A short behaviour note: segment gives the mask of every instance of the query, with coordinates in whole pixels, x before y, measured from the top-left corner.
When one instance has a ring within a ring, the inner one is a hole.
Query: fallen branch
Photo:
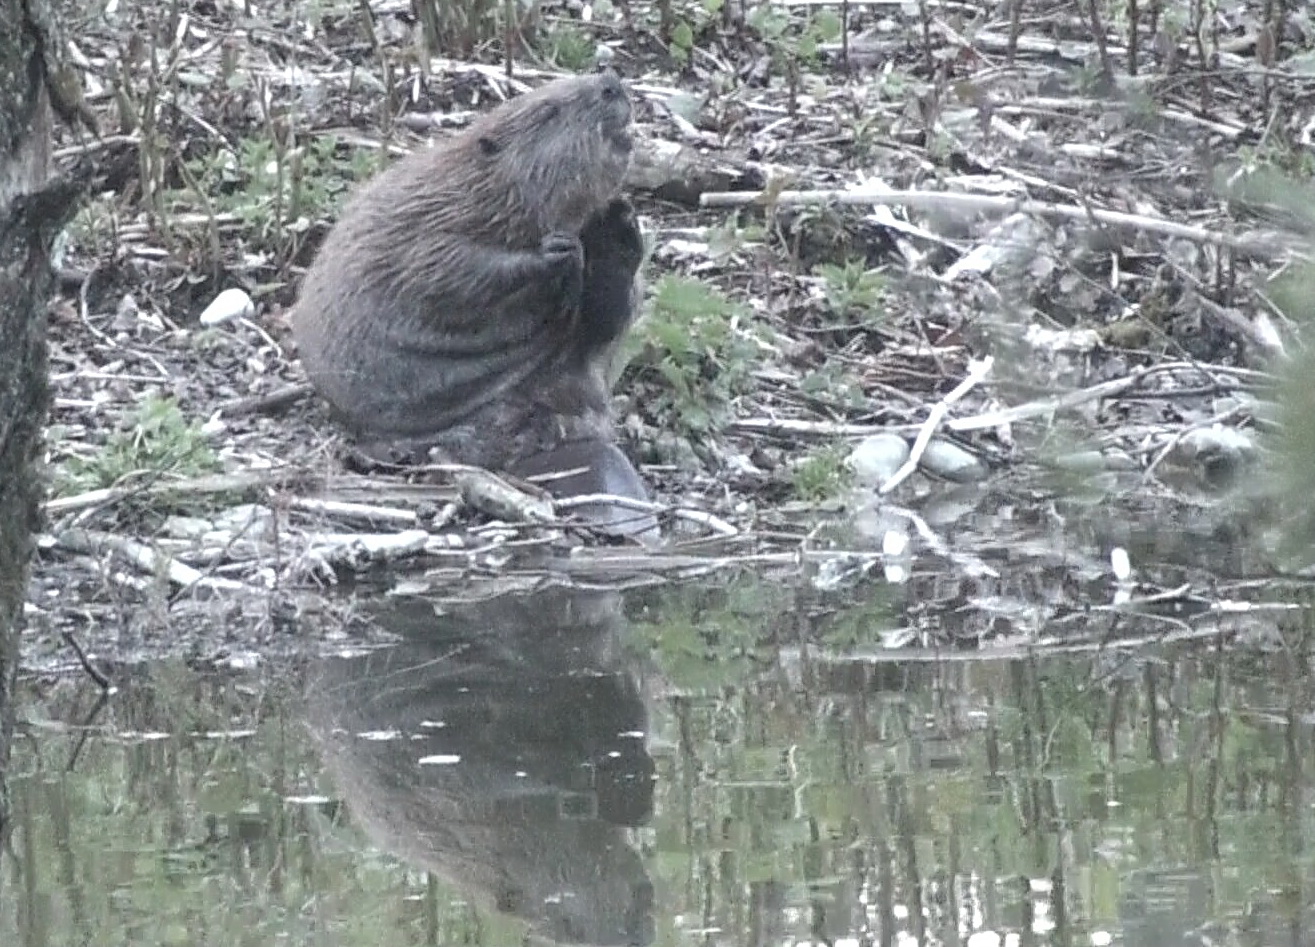
[[[676,518],[700,525],[721,536],[732,537],[739,535],[739,531],[735,526],[708,512],[689,508],[672,507],[665,504],[608,494],[590,494],[567,497],[555,500],[554,504],[558,512],[592,504],[608,504],[616,507],[645,513],[660,514],[664,513]]]
[[[967,374],[963,381],[936,403],[931,409],[927,418],[921,427],[906,461],[877,492],[881,495],[888,494],[915,471],[932,437],[941,424],[951,406],[979,384],[991,370],[994,360],[991,356],[979,360],[972,360],[969,364]]]
[[[150,575],[163,575],[172,583],[183,588],[199,587],[217,591],[238,591],[249,590],[243,582],[206,575],[159,550],[140,542],[111,534],[71,528],[45,540],[56,546],[74,552],[101,558],[111,554],[120,555],[140,571]]]
[[[381,523],[402,527],[415,527],[420,519],[415,511],[357,503],[299,497],[292,497],[287,502],[288,508],[306,512],[351,521],[363,521],[373,524]]]
[[[108,677],[97,667],[93,663],[71,631],[63,630],[61,635],[66,644],[71,648],[85,673],[99,686],[102,692],[109,692],[113,686]]]
[[[421,529],[412,529],[394,533],[329,533],[312,535],[308,554],[322,557],[327,561],[341,561],[345,559],[357,559],[362,554],[373,562],[387,562],[428,552],[432,546],[435,552],[449,551],[454,548],[451,537],[431,535],[428,531]]]
[[[296,383],[284,386],[262,395],[245,397],[231,400],[220,405],[219,412],[223,417],[231,418],[258,413],[269,413],[286,408],[312,393],[313,388],[309,383]]]
[[[949,430],[959,432],[991,428],[1033,418],[1050,416],[1086,403],[1114,396],[1135,386],[1147,373],[1149,369],[1139,369],[1126,376],[1054,397],[1046,398],[1009,408],[996,410],[974,416],[947,421],[945,426]]]
[[[903,426],[893,426],[781,418],[740,418],[730,421],[729,428],[734,431],[790,437],[795,436],[809,436],[823,438],[863,437],[886,430],[904,430]]]
[[[497,475],[479,468],[467,467],[454,478],[463,501],[471,507],[496,519],[542,524],[555,522],[556,517],[552,501],[545,496],[535,496],[518,489]]]
[[[943,209],[971,211],[995,211],[1003,214],[1024,213],[1039,216],[1088,221],[1181,237],[1195,242],[1224,247],[1263,257],[1271,257],[1296,247],[1296,241],[1288,242],[1276,233],[1251,233],[1235,236],[1159,218],[1086,207],[995,196],[926,191],[901,191],[858,188],[844,190],[819,190],[785,191],[773,194],[768,191],[707,192],[701,195],[700,204],[704,207],[738,207],[756,204],[779,206],[809,206],[831,204],[873,206],[898,205],[922,209]]]
[[[151,483],[103,488],[72,496],[53,499],[46,502],[43,509],[48,516],[56,516],[114,503],[128,498],[163,495],[190,496],[230,492],[242,492],[259,487],[282,486],[292,482],[311,479],[316,476],[305,468],[289,466],[269,469],[200,477],[187,480],[158,480]]]

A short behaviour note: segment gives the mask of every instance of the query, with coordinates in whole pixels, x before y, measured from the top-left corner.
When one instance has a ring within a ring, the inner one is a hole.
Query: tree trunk
[[[68,219],[77,197],[74,187],[50,179],[51,115],[48,81],[55,73],[46,53],[60,48],[51,41],[48,0],[0,0],[0,829],[7,828],[7,770],[14,718],[13,693],[18,661],[18,643],[33,535],[37,526],[42,485],[34,467],[48,401],[45,306],[52,283],[50,253],[53,240]]]

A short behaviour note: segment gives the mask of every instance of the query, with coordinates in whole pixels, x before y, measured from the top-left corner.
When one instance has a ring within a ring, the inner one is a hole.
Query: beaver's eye
[[[479,138],[478,142],[481,153],[488,157],[496,156],[501,150],[500,144],[491,138],[485,136]]]
[[[560,113],[560,105],[557,103],[550,103],[545,106],[541,117],[544,122],[549,122],[557,119]]]

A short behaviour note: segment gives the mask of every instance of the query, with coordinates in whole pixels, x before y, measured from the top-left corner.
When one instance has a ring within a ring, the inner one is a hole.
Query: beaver
[[[609,403],[615,353],[639,306],[643,239],[631,207],[619,194],[632,149],[630,100],[617,74],[608,72],[556,81],[511,100],[480,117],[464,132],[405,158],[361,186],[350,198],[304,278],[290,321],[308,378],[368,457],[400,464],[424,460],[434,448],[442,459],[494,469],[543,471],[535,458],[562,456],[600,466],[592,485],[622,485],[631,496],[647,495],[630,462],[615,448]]]

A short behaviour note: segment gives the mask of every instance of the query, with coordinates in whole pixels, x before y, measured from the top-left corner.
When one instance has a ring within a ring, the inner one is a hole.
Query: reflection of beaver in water
[[[627,628],[619,596],[555,589],[533,595],[507,596],[438,610],[430,599],[397,595],[365,607],[371,620],[402,639],[396,646],[361,655],[316,661],[306,677],[307,725],[322,751],[325,771],[347,805],[351,820],[375,845],[454,885],[466,904],[486,904],[530,922],[529,944],[643,945],[654,941],[654,889],[631,829],[649,823],[653,810],[656,768],[648,749],[648,710],[638,654],[624,645]]]
[[[599,467],[597,482],[643,497],[643,484],[612,441],[609,399],[612,357],[636,310],[643,241],[629,205],[617,196],[631,153],[629,98],[615,73],[560,80],[504,104],[477,120],[466,132],[401,161],[365,185],[347,205],[306,276],[292,321],[303,364],[315,386],[372,457],[406,462],[420,460],[434,446],[453,461],[538,473],[544,455]]]

